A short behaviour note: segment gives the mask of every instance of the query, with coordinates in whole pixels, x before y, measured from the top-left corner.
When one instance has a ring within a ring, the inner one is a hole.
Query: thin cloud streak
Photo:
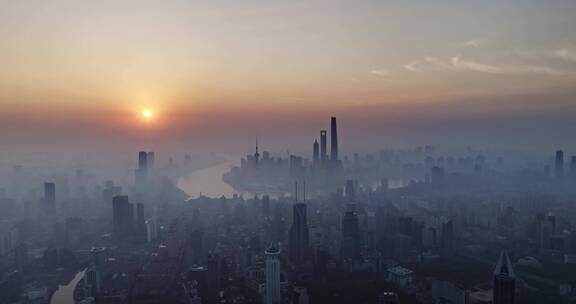
[[[479,48],[487,44],[487,40],[483,39],[474,39],[464,42],[463,45],[464,47],[475,48]]]
[[[567,73],[563,71],[549,67],[532,65],[499,65],[489,64],[473,60],[465,59],[460,56],[453,56],[447,61],[442,60],[435,57],[428,56],[423,59],[425,60],[411,62],[403,66],[407,71],[414,72],[423,72],[424,70],[428,70],[452,72],[460,72],[467,71],[494,74],[524,74],[528,73],[555,76],[567,75]]]
[[[387,77],[391,75],[390,71],[382,69],[371,70],[371,74],[382,77]]]
[[[423,72],[422,68],[420,66],[419,68],[419,63],[415,61],[416,62],[413,62],[403,65],[403,68],[409,71],[414,72]]]
[[[566,61],[576,62],[576,52],[572,51],[568,49],[561,49],[554,51],[553,55],[554,57],[562,59]]]
[[[506,72],[505,70],[499,67],[468,60],[464,60],[459,57],[460,56],[456,56],[451,58],[450,62],[453,67],[457,69],[469,70],[474,71],[489,73],[498,74],[505,74]]]

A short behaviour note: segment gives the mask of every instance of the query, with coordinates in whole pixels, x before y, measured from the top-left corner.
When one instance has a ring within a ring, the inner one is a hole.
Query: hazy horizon
[[[97,3],[28,1],[5,1],[0,12],[0,106],[0,146],[4,154],[19,154],[25,150],[56,150],[60,147],[89,150],[103,144],[133,149],[146,146],[160,149],[165,146],[189,147],[203,151],[244,153],[257,135],[270,150],[308,151],[319,130],[327,127],[328,117],[335,114],[341,122],[343,149],[349,153],[392,146],[408,147],[419,144],[471,145],[492,148],[549,150],[559,148],[576,149],[570,142],[576,116],[576,39],[572,36],[576,21],[571,13],[576,7],[574,1],[507,1],[458,2],[348,1],[282,2],[253,0],[239,4],[232,1],[169,1],[159,4],[153,1],[101,1]],[[145,123],[140,114],[147,108],[155,114]]]

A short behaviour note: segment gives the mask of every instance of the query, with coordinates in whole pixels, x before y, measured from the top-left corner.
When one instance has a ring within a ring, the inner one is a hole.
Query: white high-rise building
[[[154,216],[149,219],[145,221],[146,231],[146,238],[147,242],[151,242],[156,239],[156,238],[158,234],[158,231],[156,219]]]
[[[280,250],[274,247],[275,246],[270,246],[265,252],[266,259],[265,264],[265,298],[264,304],[279,304],[281,299],[280,280],[280,262],[279,260]]]

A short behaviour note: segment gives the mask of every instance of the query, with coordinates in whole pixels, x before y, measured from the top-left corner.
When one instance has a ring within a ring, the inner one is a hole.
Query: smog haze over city
[[[283,304],[352,303],[487,304],[576,303],[576,10],[575,0],[456,1],[390,0],[242,0],[115,0],[90,1],[0,0],[0,304]]]

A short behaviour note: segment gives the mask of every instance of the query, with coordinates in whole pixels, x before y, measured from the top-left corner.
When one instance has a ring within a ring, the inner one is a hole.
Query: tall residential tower
[[[266,259],[265,262],[265,295],[264,304],[280,304],[281,298],[280,281],[281,277],[280,270],[280,259],[279,261],[280,250],[273,246],[270,246],[265,252]]]

